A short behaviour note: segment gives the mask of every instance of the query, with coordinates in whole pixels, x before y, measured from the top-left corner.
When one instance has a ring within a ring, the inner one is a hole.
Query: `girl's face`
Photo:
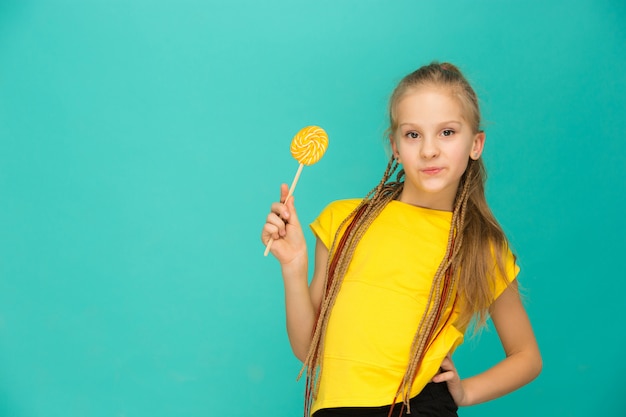
[[[425,86],[409,90],[398,102],[395,110],[397,127],[390,137],[392,149],[405,171],[405,182],[400,201],[414,205],[433,209],[451,211],[461,178],[467,167],[469,158],[478,159],[483,149],[485,136],[483,132],[475,133],[465,117],[464,109],[459,100],[453,96],[449,90],[433,86]]]

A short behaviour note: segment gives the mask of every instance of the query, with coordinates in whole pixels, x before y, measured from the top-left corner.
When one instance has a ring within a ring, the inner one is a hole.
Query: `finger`
[[[288,221],[290,215],[288,206],[287,206],[282,203],[274,202],[271,206],[270,210],[271,214],[274,214],[284,222]]]
[[[276,213],[272,212],[267,215],[266,223],[263,230],[263,233],[267,234],[273,239],[277,239],[286,235],[286,224],[284,220]]]
[[[282,226],[284,230],[284,223],[281,221],[276,222],[275,219],[270,219],[271,216],[277,217],[271,213],[268,217],[268,220],[263,227],[261,236],[262,242],[266,244],[271,239],[280,239],[280,229]]]
[[[439,373],[432,378],[432,381],[436,383],[451,381],[456,377],[456,372],[451,370],[449,371],[444,371]]]
[[[286,216],[284,218],[287,224],[288,223],[296,226],[300,226],[299,220],[295,206],[295,197],[291,196],[284,207],[287,209]]]
[[[456,376],[456,370],[453,362],[451,358],[449,353],[443,360],[440,366],[439,373],[432,378],[433,382],[438,382],[449,381]]]
[[[280,189],[280,202],[283,203],[284,203],[289,191],[288,185],[284,183],[282,183]]]
[[[448,370],[440,369],[440,372],[432,378],[432,381],[436,383],[447,382],[454,381],[457,377],[457,373],[455,369]]]
[[[453,370],[455,367],[453,362],[450,357],[451,356],[446,356],[442,362],[441,364],[441,368],[444,370]]]
[[[457,372],[456,368],[453,362],[448,358],[446,358],[442,363],[440,368],[440,372],[443,373],[452,372],[456,374]]]

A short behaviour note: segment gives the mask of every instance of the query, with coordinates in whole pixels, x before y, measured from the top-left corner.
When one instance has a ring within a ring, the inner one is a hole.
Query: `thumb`
[[[282,203],[285,203],[285,200],[288,194],[288,191],[289,189],[287,184],[283,183],[280,187],[280,200],[278,200]]]
[[[292,195],[287,201],[285,204],[289,212],[289,217],[287,223],[294,225],[299,226],[300,224],[295,206],[295,197]]]

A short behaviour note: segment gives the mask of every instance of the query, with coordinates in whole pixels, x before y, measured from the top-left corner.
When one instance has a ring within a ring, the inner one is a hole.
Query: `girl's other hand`
[[[299,259],[303,259],[306,263],[306,243],[294,204],[294,200],[293,195],[285,204],[283,203],[288,194],[288,186],[285,184],[281,184],[280,202],[276,202],[271,205],[271,211],[262,230],[261,239],[264,245],[268,244],[271,238],[273,241],[270,251],[278,260],[284,266],[290,264]]]
[[[457,406],[463,406],[464,402],[465,392],[459,375],[449,353],[441,364],[441,372],[434,377],[433,376],[432,382],[439,383],[446,382],[448,386],[448,389],[454,400]]]

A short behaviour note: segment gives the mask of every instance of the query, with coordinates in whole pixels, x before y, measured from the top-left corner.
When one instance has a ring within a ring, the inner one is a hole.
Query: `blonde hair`
[[[487,204],[484,189],[486,175],[482,159],[474,160],[470,158],[466,170],[461,178],[455,199],[446,253],[433,278],[426,309],[421,318],[411,346],[411,353],[406,371],[392,404],[401,396],[403,405],[409,407],[411,388],[427,349],[442,328],[447,324],[454,309],[457,305],[461,312],[456,325],[464,329],[474,317],[477,327],[484,325],[493,299],[493,289],[497,278],[505,276],[504,256],[508,249],[508,242],[504,233]],[[318,377],[322,371],[322,356],[325,334],[330,314],[345,275],[360,239],[389,202],[397,198],[402,191],[404,183],[404,171],[400,170],[394,180],[390,179],[398,168],[396,160],[392,157],[379,184],[369,192],[356,208],[342,223],[338,229],[330,250],[324,294],[308,354],[304,362],[307,375],[305,406],[305,416],[309,413],[312,399],[316,394]],[[432,86],[445,88],[461,102],[468,121],[476,133],[480,131],[480,113],[476,94],[460,71],[453,64],[436,62],[419,69],[403,78],[391,95],[389,106],[390,123],[388,133],[393,133],[397,127],[396,108],[402,97],[413,89],[422,86]]]

